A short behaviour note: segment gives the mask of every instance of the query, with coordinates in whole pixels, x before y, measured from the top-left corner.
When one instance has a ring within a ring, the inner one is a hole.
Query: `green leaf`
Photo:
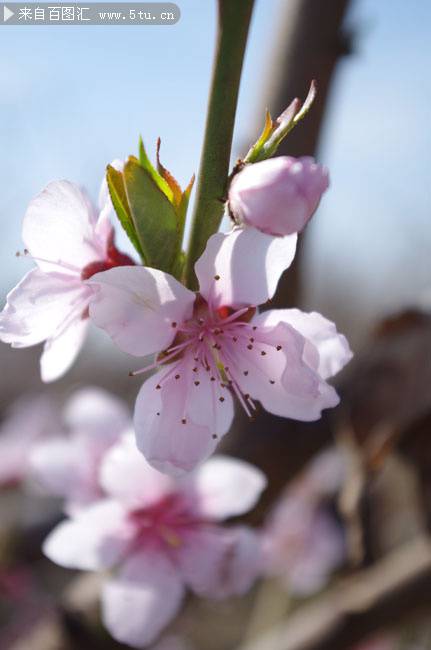
[[[174,207],[160,187],[149,170],[142,166],[142,162],[131,156],[125,165],[123,174],[128,203],[139,241],[143,251],[147,265],[171,273],[180,249],[182,234]]]
[[[160,151],[161,139],[158,137],[156,151],[157,165],[157,169],[159,173],[169,186],[171,190],[172,194],[172,202],[176,207],[180,204],[182,197],[182,192],[181,188],[179,184],[172,174],[164,167],[160,161]]]
[[[310,109],[313,103],[317,93],[317,86],[315,80],[312,80],[306,99],[302,105],[299,99],[296,97],[274,123],[267,111],[265,126],[261,135],[254,145],[251,147],[244,160],[247,163],[253,163],[264,160],[272,156],[277,150],[279,145],[293,128],[303,119]]]
[[[122,172],[118,171],[110,165],[108,165],[106,175],[108,187],[112,203],[118,218],[129,239],[139,254],[145,265],[145,257],[141,246],[129,208]]]
[[[149,159],[144,146],[143,141],[141,136],[139,142],[139,163],[148,173],[158,187],[166,196],[171,203],[173,202],[173,194],[172,190],[169,185],[166,181],[154,167]]]

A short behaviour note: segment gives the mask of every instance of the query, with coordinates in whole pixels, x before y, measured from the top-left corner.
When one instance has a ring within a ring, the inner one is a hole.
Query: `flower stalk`
[[[185,282],[189,288],[196,289],[197,283],[193,265],[203,252],[209,237],[218,230],[223,214],[230,159],[233,132],[241,73],[254,0],[218,0],[218,28],[216,49],[203,148],[198,180],[196,199],[192,223],[190,242],[185,272]]]

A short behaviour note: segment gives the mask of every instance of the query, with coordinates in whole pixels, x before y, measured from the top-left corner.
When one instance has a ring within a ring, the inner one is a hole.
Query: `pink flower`
[[[280,578],[287,590],[295,596],[306,597],[322,589],[327,584],[330,574],[343,563],[345,556],[345,543],[342,528],[330,511],[326,502],[329,498],[334,496],[341,485],[344,472],[344,465],[341,455],[335,450],[331,450],[319,455],[300,478],[287,489],[270,514],[264,528],[262,539],[265,562],[265,571],[268,575]]]
[[[101,194],[103,201],[98,215],[85,193],[77,186],[67,181],[50,182],[41,193],[31,201],[24,218],[23,227],[23,238],[26,250],[37,264],[8,295],[6,305],[0,317],[0,340],[16,347],[28,347],[45,341],[41,362],[41,373],[43,381],[50,382],[64,374],[73,362],[83,343],[88,327],[88,306],[94,290],[85,281],[95,273],[118,265],[133,264],[133,260],[116,249],[114,242],[114,232],[108,217],[110,206],[105,190]]]
[[[102,612],[104,623],[115,639],[140,648],[152,642],[179,610],[186,586],[201,596],[216,598],[243,593],[249,589],[259,569],[259,544],[252,530],[243,526],[223,527],[218,523],[221,519],[242,514],[254,506],[265,485],[265,478],[259,470],[241,461],[220,457],[207,462],[195,473],[178,483],[151,468],[136,448],[133,437],[130,433],[107,453],[101,467],[100,482],[107,497],[80,511],[72,518],[58,525],[44,543],[44,552],[51,560],[65,567],[87,570],[114,570],[113,574],[104,585],[102,595]]]
[[[105,454],[119,439],[122,433],[131,428],[131,417],[127,407],[122,401],[105,391],[97,388],[86,388],[78,391],[68,400],[63,415],[63,420],[67,433],[36,445],[30,454],[30,464],[33,475],[49,493],[66,499],[65,510],[71,514],[91,502],[99,499],[102,495],[99,479],[100,465]]]
[[[315,211],[322,195],[329,185],[328,171],[309,157],[296,158],[283,156],[248,165],[234,177],[229,190],[229,208],[237,220],[269,234],[282,236],[301,231],[305,226]]]
[[[227,235],[219,233],[212,236],[195,267],[200,287],[197,294],[190,291],[168,274],[147,267],[121,267],[95,275],[90,282],[99,289],[90,306],[90,314],[95,324],[104,329],[121,349],[136,356],[158,353],[155,363],[139,372],[155,367],[159,370],[143,384],[136,403],[134,420],[138,446],[152,465],[162,471],[175,474],[190,470],[213,452],[219,439],[229,430],[233,417],[233,394],[249,415],[253,414],[256,399],[260,401],[266,410],[278,415],[306,421],[319,419],[322,409],[335,406],[339,397],[325,379],[336,373],[351,357],[347,341],[337,333],[335,326],[317,313],[306,314],[295,310],[270,310],[258,315],[256,307],[273,297],[281,273],[290,265],[295,253],[296,235],[278,239],[248,228],[235,230]]]
[[[42,441],[55,435],[61,430],[61,426],[58,413],[49,399],[44,396],[25,396],[16,401],[10,409],[0,429],[0,486],[5,487],[15,484],[25,479],[29,473],[29,458],[34,447]]]

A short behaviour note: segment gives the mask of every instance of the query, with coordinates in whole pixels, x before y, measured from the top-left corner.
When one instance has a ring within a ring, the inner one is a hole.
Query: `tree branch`
[[[418,538],[417,540],[393,552],[377,564],[334,586],[320,597],[305,605],[292,614],[288,620],[250,644],[242,646],[240,650],[344,650],[382,628],[393,625],[414,612],[429,605],[425,596],[431,589],[431,541],[427,538]]]

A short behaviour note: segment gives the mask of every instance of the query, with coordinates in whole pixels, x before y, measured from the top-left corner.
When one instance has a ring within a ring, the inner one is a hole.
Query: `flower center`
[[[130,523],[136,528],[135,539],[135,544],[138,548],[152,540],[172,548],[177,548],[181,546],[184,531],[201,524],[202,522],[192,515],[192,513],[186,502],[177,495],[171,494],[154,505],[147,508],[138,509],[131,512],[129,516]]]
[[[91,278],[95,274],[119,266],[126,266],[135,265],[135,262],[128,255],[121,252],[116,248],[114,239],[115,235],[113,230],[108,239],[105,259],[92,262],[83,268],[81,272],[81,278],[83,281]]]

